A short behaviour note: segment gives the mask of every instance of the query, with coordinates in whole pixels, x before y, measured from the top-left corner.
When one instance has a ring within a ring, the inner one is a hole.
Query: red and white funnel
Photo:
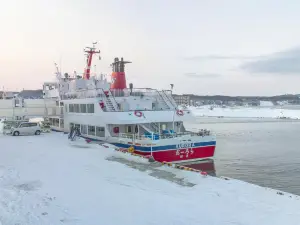
[[[123,61],[123,59],[122,57],[120,62],[118,58],[115,58],[113,63],[111,64],[112,66],[112,71],[113,69],[112,76],[111,89],[126,89],[126,83],[125,68],[125,64],[130,63],[132,62],[127,61]]]

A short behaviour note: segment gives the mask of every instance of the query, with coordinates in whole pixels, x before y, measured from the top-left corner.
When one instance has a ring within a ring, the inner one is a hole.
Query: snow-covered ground
[[[228,180],[212,177],[204,177],[197,173],[179,170],[159,165],[154,176],[152,165],[143,159],[139,159],[96,145],[90,145],[90,148],[81,148],[69,145],[66,135],[59,133],[51,133],[46,135],[25,137],[0,136],[0,178],[0,225],[37,225],[52,224],[96,225],[103,224],[107,225],[174,224],[206,224],[225,225],[229,224],[250,225],[256,224],[273,225],[298,225],[300,217],[300,197],[261,187],[232,179]],[[175,175],[191,185],[181,185],[156,174],[158,170]],[[121,160],[111,160],[121,158],[133,165],[129,166]],[[138,170],[136,165],[143,165],[144,170]]]
[[[190,108],[194,114],[194,115],[199,116],[223,117],[240,118],[273,118],[286,117],[292,119],[300,119],[300,110],[284,109],[275,108],[257,107],[253,108],[247,107],[229,107],[225,108],[217,107],[213,108],[213,110],[210,109],[210,106],[203,106],[201,107],[190,107]]]

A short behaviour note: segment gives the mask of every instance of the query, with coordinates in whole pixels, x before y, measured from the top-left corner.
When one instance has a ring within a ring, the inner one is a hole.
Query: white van
[[[24,123],[20,123],[17,127],[12,127],[10,132],[13,136],[26,135],[40,135],[41,131],[41,128],[38,123],[32,122],[22,122]]]

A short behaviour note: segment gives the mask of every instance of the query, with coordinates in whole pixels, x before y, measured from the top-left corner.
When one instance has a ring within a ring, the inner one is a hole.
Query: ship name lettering
[[[187,148],[191,148],[195,146],[195,144],[193,143],[179,143],[181,144],[177,144],[176,148],[177,146],[177,149]]]

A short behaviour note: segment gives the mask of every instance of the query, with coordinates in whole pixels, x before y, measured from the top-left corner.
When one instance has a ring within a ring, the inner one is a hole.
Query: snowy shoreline
[[[82,225],[103,224],[183,224],[262,224],[266,225],[299,224],[300,212],[300,197],[295,195],[232,179],[227,180],[209,176],[204,177],[197,173],[179,170],[165,166],[159,166],[154,170],[150,163],[136,161],[135,157],[127,155],[124,159],[130,162],[132,167],[117,161],[109,160],[113,157],[123,157],[123,153],[119,153],[97,145],[93,145],[89,148],[78,148],[69,145],[65,134],[51,133],[39,136],[24,137],[0,136],[0,143],[7,148],[1,148],[0,169],[1,176],[0,185],[0,195],[2,204],[0,206],[0,221],[4,224],[28,224],[32,225],[43,224],[64,224],[68,223]],[[157,177],[157,169],[171,175],[186,182],[195,184],[191,186],[183,186],[166,179]],[[136,170],[136,163],[143,164],[143,170]]]
[[[282,109],[278,108],[258,107],[255,108],[251,107],[229,107],[225,108],[209,106],[203,106],[201,107],[189,107],[189,108],[196,117],[200,117],[231,118],[246,118],[269,119],[286,119],[284,120],[291,119],[296,120],[300,119],[300,110],[294,109]]]

